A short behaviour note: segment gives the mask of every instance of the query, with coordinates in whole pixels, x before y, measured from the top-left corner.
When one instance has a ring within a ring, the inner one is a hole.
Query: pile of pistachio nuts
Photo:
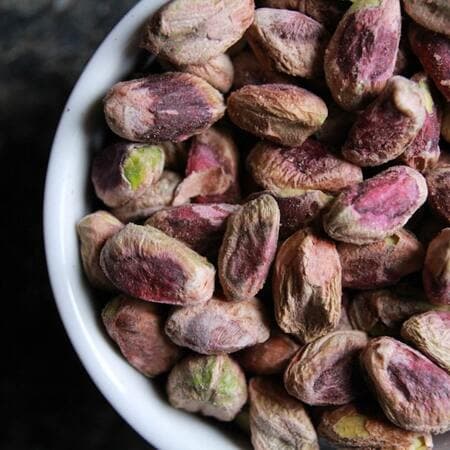
[[[264,0],[255,5],[254,0],[172,0],[148,19],[140,44],[155,61],[149,73],[116,84],[106,94],[103,104],[110,142],[93,157],[91,180],[102,209],[81,219],[77,226],[85,275],[96,289],[110,292],[111,300],[102,311],[103,325],[128,362],[146,377],[163,377],[169,402],[177,408],[234,423],[250,436],[255,450],[320,449],[319,439],[335,448],[431,450],[433,435],[450,431],[450,5],[448,0]]]

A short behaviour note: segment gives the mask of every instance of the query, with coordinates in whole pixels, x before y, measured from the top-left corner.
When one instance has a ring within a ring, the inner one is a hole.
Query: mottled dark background
[[[53,136],[67,97],[90,55],[113,26],[137,1],[129,0],[0,0],[0,125],[2,246],[1,297],[2,332],[1,397],[0,401],[3,419],[0,428],[0,449],[5,450],[138,450],[150,448],[114,411],[94,386],[75,354],[60,322],[48,282],[42,236],[42,201],[46,168]]]

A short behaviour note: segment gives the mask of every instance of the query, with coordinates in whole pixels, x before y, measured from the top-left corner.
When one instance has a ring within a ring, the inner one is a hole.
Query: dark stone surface
[[[1,406],[6,422],[0,426],[0,448],[6,450],[141,450],[150,448],[114,411],[94,386],[71,347],[59,319],[48,282],[42,240],[41,213],[45,174],[49,151],[59,116],[73,85],[90,55],[110,29],[136,1],[129,0],[0,0],[0,149],[2,174],[2,274],[0,284],[2,291],[2,332]]]

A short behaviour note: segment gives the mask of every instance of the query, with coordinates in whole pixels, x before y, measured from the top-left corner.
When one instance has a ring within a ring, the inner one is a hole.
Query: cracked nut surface
[[[296,335],[302,343],[307,343],[332,331],[338,325],[341,314],[341,298],[342,294],[341,281],[341,267],[339,256],[333,243],[320,237],[308,228],[297,232],[284,242],[279,249],[275,262],[272,286],[276,320],[280,328],[285,332]]]
[[[179,362],[170,372],[167,383],[167,392],[170,403],[175,407],[189,412],[200,413],[205,416],[210,416],[222,421],[230,421],[234,419],[246,402],[248,394],[245,376],[239,366],[227,355],[210,356],[196,355],[191,355]]]
[[[320,406],[331,405],[341,405],[346,404],[361,395],[363,386],[360,380],[361,376],[358,365],[358,359],[360,352],[366,345],[368,341],[366,333],[359,331],[335,331],[308,344],[297,353],[291,361],[284,374],[284,383],[289,394],[310,405]]]
[[[394,166],[380,173],[374,177],[366,180],[343,191],[336,199],[329,210],[324,216],[323,224],[326,233],[336,240],[360,245],[373,243],[386,238],[402,228],[426,200],[428,191],[425,179],[419,172],[406,166]]]
[[[141,226],[129,223],[125,228],[108,240],[102,250],[100,258],[101,267],[106,275],[117,288],[127,294],[147,301],[179,305],[192,305],[205,302],[212,297],[214,288],[215,270],[213,265],[181,242],[168,236],[159,230],[150,226]]]
[[[152,142],[156,143],[168,141],[175,142],[184,141],[192,136],[203,132],[224,115],[225,107],[222,94],[201,78],[191,74],[178,72],[170,72],[162,74],[153,74],[145,78],[117,83],[108,93],[104,101],[104,110],[107,123],[113,132],[125,139],[137,142]]]
[[[232,122],[239,127],[259,137],[284,145],[293,146],[302,144],[306,139],[320,128],[326,119],[328,114],[327,106],[323,100],[311,92],[296,86],[285,84],[267,84],[263,85],[248,85],[232,93],[228,99],[228,114]]]

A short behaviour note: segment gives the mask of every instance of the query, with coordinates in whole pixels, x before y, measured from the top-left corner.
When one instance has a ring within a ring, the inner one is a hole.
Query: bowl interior
[[[99,321],[99,311],[102,306],[102,300],[90,290],[82,273],[75,227],[78,220],[92,210],[89,183],[89,172],[92,150],[102,144],[103,127],[101,100],[109,88],[132,71],[139,57],[138,36],[143,23],[166,0],[142,0],[129,12],[107,37],[84,70],[67,104],[59,125],[52,150],[47,177],[44,208],[44,228],[47,259],[52,287],[59,311],[69,336],[81,360],[97,386],[114,407],[130,425],[148,441],[159,449],[190,450],[209,449],[220,450],[243,449],[251,448],[248,439],[233,431],[231,426],[218,424],[171,408],[164,397],[163,388],[156,382],[150,381],[129,366],[106,336]],[[450,449],[450,436],[440,436],[437,448]]]

